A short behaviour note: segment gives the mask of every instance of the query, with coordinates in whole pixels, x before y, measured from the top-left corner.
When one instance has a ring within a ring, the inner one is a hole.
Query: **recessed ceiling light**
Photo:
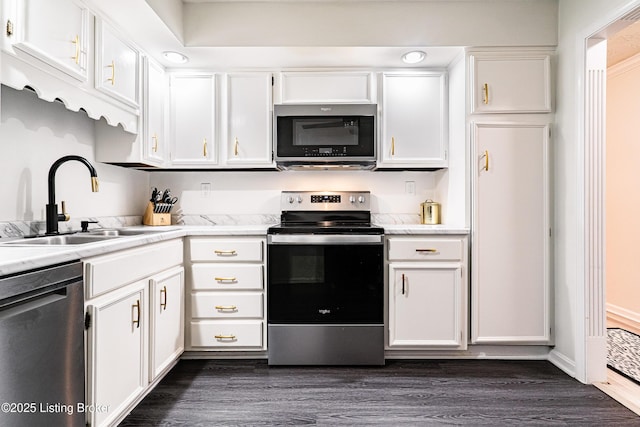
[[[414,64],[423,61],[426,56],[426,53],[422,51],[412,51],[404,54],[402,57],[403,62],[410,64]]]
[[[186,63],[189,59],[184,55],[180,53],[171,51],[166,51],[162,53],[164,54],[163,55],[168,61],[179,64]]]

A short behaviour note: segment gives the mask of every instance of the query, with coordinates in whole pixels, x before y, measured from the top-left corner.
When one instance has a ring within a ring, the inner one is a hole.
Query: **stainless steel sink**
[[[70,234],[47,236],[28,238],[24,238],[2,243],[6,245],[23,246],[46,245],[77,245],[97,242],[131,236],[135,236],[160,232],[160,230],[139,230],[117,229],[98,229],[87,232],[81,232]]]
[[[123,236],[135,236],[139,235],[156,233],[161,230],[146,230],[114,229],[96,229],[82,234],[88,234],[94,236],[120,237]]]
[[[116,238],[119,236],[92,235],[87,234],[72,234],[68,235],[47,236],[34,238],[26,238],[3,243],[9,245],[29,246],[34,245],[74,245],[92,243]]]

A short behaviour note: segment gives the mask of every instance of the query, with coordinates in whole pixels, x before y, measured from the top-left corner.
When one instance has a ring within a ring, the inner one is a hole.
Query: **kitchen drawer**
[[[459,239],[416,238],[388,238],[388,259],[391,261],[397,261],[401,260],[408,261],[457,261],[463,259],[463,241]]]
[[[222,264],[213,263],[209,264],[195,264],[191,266],[191,289],[196,290],[259,290],[263,289],[264,267],[262,264],[247,265],[241,264]]]
[[[191,314],[192,318],[263,318],[263,293],[244,293],[222,292],[208,292],[206,293],[197,293],[191,295]]]
[[[158,243],[142,247],[119,251],[109,255],[105,255],[84,259],[85,272],[86,298],[88,299],[165,270],[171,267],[183,264],[183,245],[182,238],[170,241]]]
[[[190,257],[191,261],[211,261],[230,262],[249,261],[260,262],[263,260],[264,246],[264,239],[225,239],[203,238],[193,238],[189,239]]]
[[[191,322],[190,328],[191,336],[191,347],[210,347],[221,348],[256,347],[261,348],[263,341],[263,322],[258,320],[252,321],[221,321],[197,321]]]

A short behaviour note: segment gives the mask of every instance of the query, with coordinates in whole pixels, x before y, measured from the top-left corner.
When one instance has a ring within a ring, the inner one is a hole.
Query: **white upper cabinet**
[[[170,77],[170,108],[171,165],[175,167],[210,167],[217,164],[215,132],[215,74],[185,75],[177,74]]]
[[[470,55],[471,79],[472,83],[471,98],[471,112],[475,114],[482,113],[547,113],[552,111],[551,92],[551,56],[547,53],[524,52],[518,53],[502,53],[498,52],[484,53],[477,52]]]
[[[25,53],[34,57],[76,79],[83,81],[87,81],[88,13],[87,7],[73,0],[24,0],[17,9],[18,15],[23,17],[14,24],[12,29],[15,34],[17,42],[13,45],[17,53]]]
[[[96,22],[96,69],[95,84],[98,89],[116,99],[134,107],[139,106],[140,56],[137,50],[117,36],[115,30],[102,20],[97,17]]]
[[[165,137],[165,106],[166,92],[168,87],[164,70],[161,66],[148,58],[145,62],[145,74],[144,111],[145,125],[144,132],[143,156],[150,162],[156,164],[162,164],[165,159],[165,154],[167,151],[167,140]]]
[[[447,74],[443,72],[390,72],[382,73],[381,128],[379,145],[379,168],[447,168],[448,132]]]
[[[307,103],[375,103],[374,76],[372,72],[339,72],[282,72],[279,76],[280,99],[276,99],[276,103],[288,104]]]
[[[274,167],[272,152],[272,73],[233,73],[224,75],[222,108],[226,123],[222,137],[221,154],[228,167]]]

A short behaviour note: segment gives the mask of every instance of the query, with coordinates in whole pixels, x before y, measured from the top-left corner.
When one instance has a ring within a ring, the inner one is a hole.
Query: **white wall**
[[[619,16],[622,9],[626,9],[639,2],[626,0],[559,0],[558,53],[558,70],[556,126],[553,143],[555,207],[554,212],[554,241],[555,261],[554,265],[556,345],[555,352],[569,364],[574,363],[577,378],[587,380],[584,369],[585,345],[583,307],[579,307],[579,290],[584,287],[583,230],[584,224],[583,199],[584,189],[582,141],[580,137],[583,113],[579,102],[584,90],[584,40],[586,36],[601,29],[598,25],[604,26]]]
[[[69,162],[60,166],[56,175],[56,196],[58,204],[62,200],[67,201],[67,209],[72,218],[129,215],[142,215],[148,196],[148,173],[97,163],[94,157],[94,121],[81,112],[77,113],[69,111],[59,102],[51,103],[38,99],[34,93],[27,91],[18,91],[2,85],[0,129],[0,192],[2,199],[0,206],[0,221],[37,221],[45,219],[45,206],[47,202],[48,171],[52,163],[62,156],[71,154],[83,156],[93,164],[97,171],[100,184],[100,192],[91,193],[89,170],[80,162]]]

